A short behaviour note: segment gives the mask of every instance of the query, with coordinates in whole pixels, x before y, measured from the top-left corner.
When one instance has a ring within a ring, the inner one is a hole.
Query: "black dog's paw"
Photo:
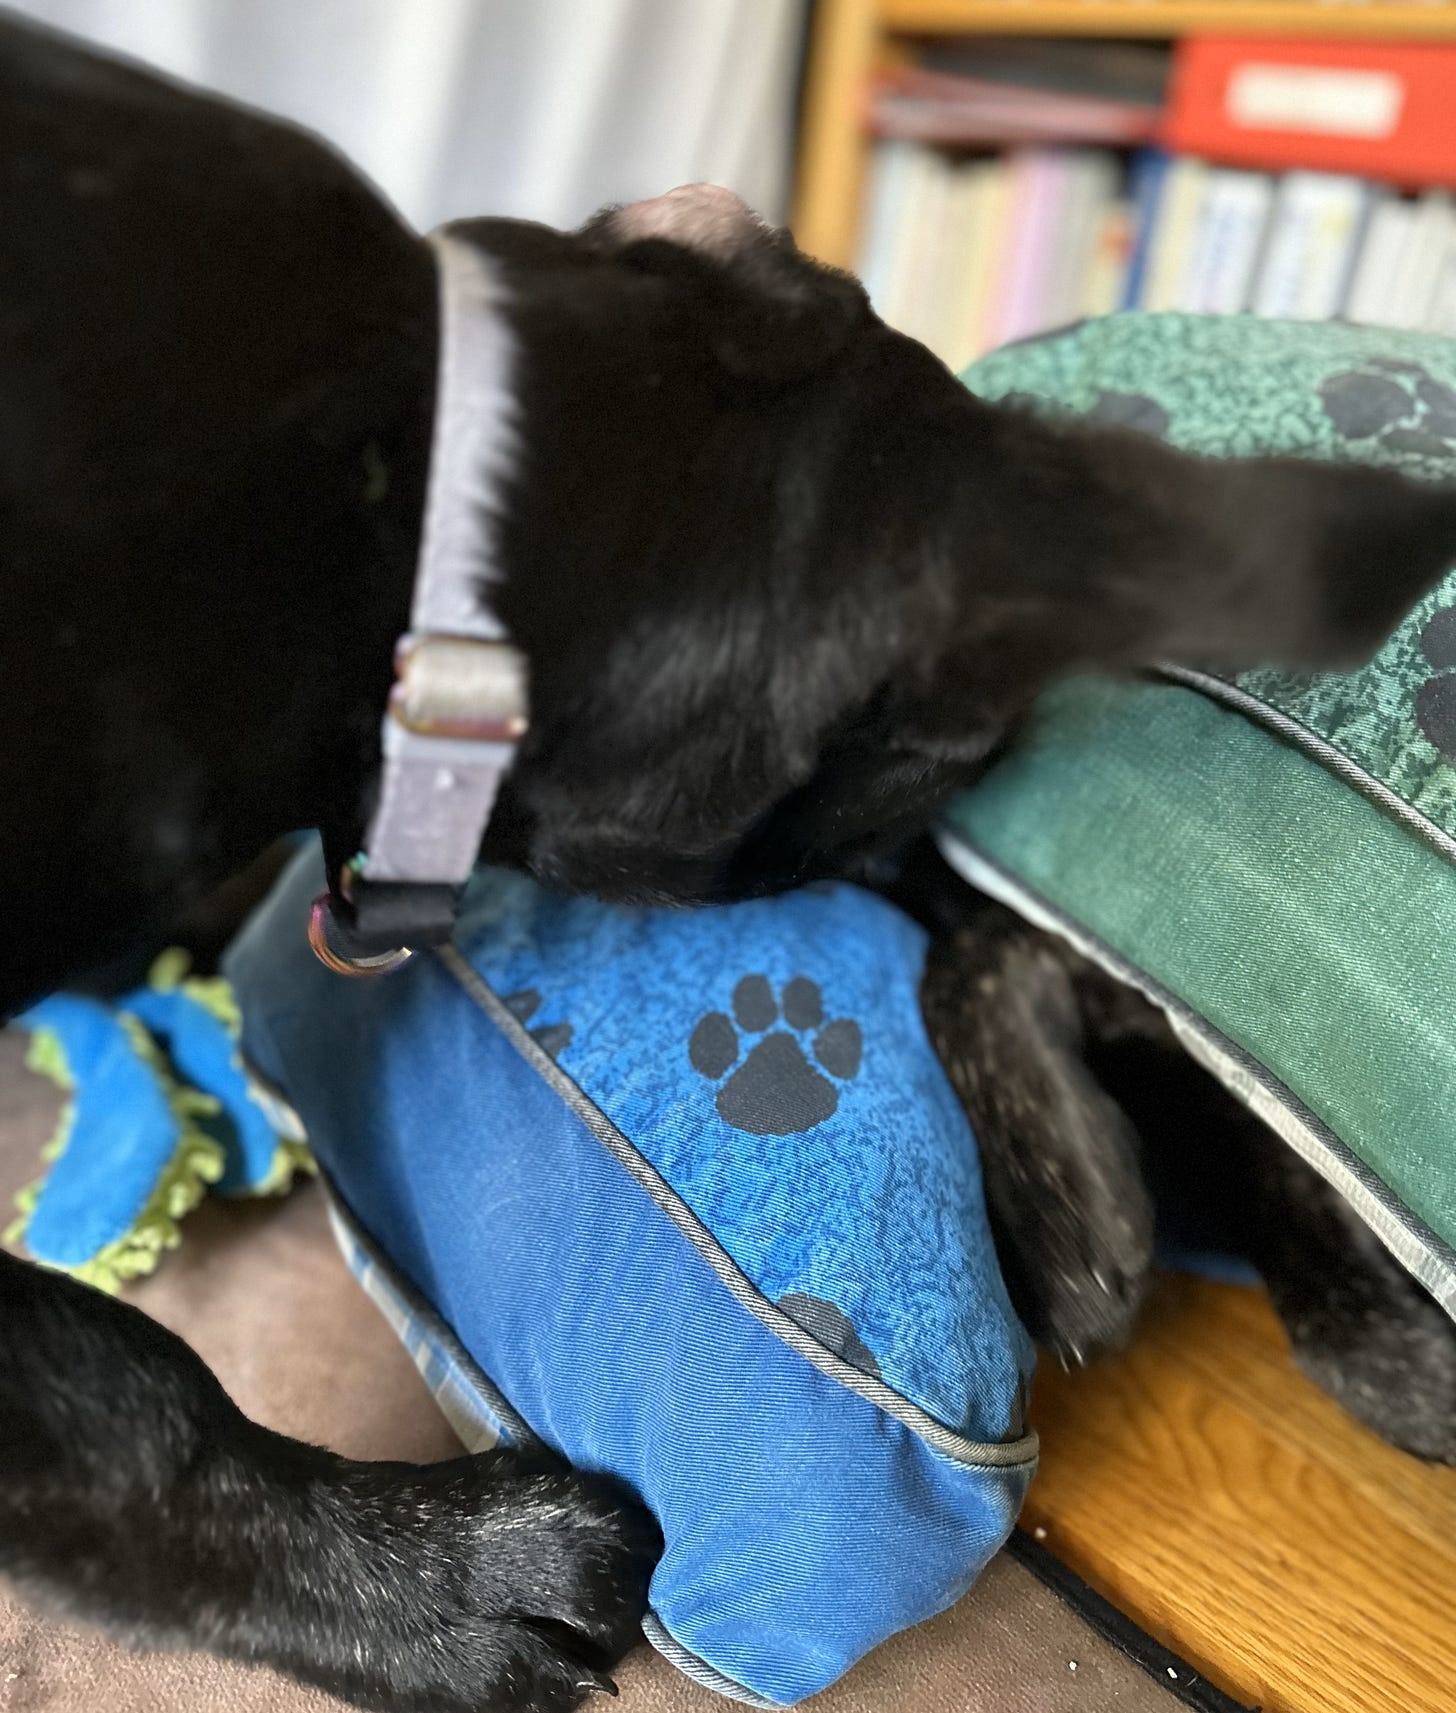
[[[392,1517],[383,1532],[374,1518],[358,1555],[373,1568],[394,1557],[399,1574],[375,1578],[372,1599],[353,1601],[335,1668],[327,1672],[295,1663],[293,1674],[321,1684],[358,1706],[396,1713],[568,1713],[595,1692],[616,1693],[609,1673],[639,1637],[649,1581],[663,1543],[654,1521],[612,1482],[503,1451],[421,1468],[381,1497]],[[355,1465],[355,1471],[371,1472],[388,1466]],[[367,1500],[353,1507],[362,1516],[371,1508]]]
[[[569,1470],[523,1466],[505,1490],[493,1483],[468,1528],[466,1561],[478,1554],[480,1586],[502,1609],[486,1620],[483,1681],[471,1687],[466,1706],[517,1713],[565,1713],[594,1691],[615,1692],[609,1673],[639,1637],[650,1577],[661,1550],[661,1538],[651,1518],[610,1483]]]
[[[929,1038],[964,1106],[979,1143],[990,1220],[1008,1293],[1030,1335],[1065,1363],[1079,1363],[1127,1343],[1138,1314],[1153,1255],[1152,1203],[1141,1171],[1139,1137],[1125,1112],[1100,1085],[1084,1061],[1082,1006],[1066,949],[1000,909],[983,911],[975,926],[931,945],[920,993]]]
[[[1382,1265],[1385,1285],[1373,1290],[1370,1279],[1357,1274],[1349,1282],[1349,1290],[1338,1284],[1324,1302],[1289,1302],[1289,1293],[1274,1291],[1299,1369],[1366,1427],[1396,1447],[1431,1463],[1456,1464],[1456,1326],[1443,1309],[1408,1276],[1394,1277],[1398,1264]]]
[[[1153,1256],[1153,1214],[1137,1168],[1138,1140],[1123,1111],[1087,1078],[1069,1076],[1060,1088],[1046,1090],[1046,1104],[1021,1126],[988,1177],[993,1223],[1009,1294],[1030,1335],[1067,1367],[1123,1348],[1131,1338],[1145,1294]]]
[[[1427,1460],[1456,1465],[1456,1323],[1391,1252],[1346,1198],[1295,1150],[1258,1124],[1248,1120],[1239,1145],[1246,1161],[1245,1187],[1252,1255],[1286,1330],[1298,1368],[1357,1420],[1394,1446]]]
[[[1434,1301],[1430,1301],[1392,1338],[1386,1328],[1371,1327],[1355,1345],[1345,1336],[1330,1340],[1319,1327],[1294,1340],[1294,1356],[1301,1370],[1363,1424],[1392,1445],[1426,1461],[1456,1466],[1456,1328]]]

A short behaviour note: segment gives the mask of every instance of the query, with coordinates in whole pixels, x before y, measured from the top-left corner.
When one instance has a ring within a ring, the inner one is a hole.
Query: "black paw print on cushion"
[[[880,1366],[874,1355],[864,1343],[850,1318],[832,1302],[806,1293],[794,1292],[780,1298],[777,1306],[822,1345],[857,1369],[876,1378],[881,1378]]]
[[[1415,713],[1418,725],[1431,744],[1449,761],[1456,763],[1456,672],[1441,669],[1422,684],[1415,697]],[[1425,625],[1421,638],[1421,649],[1431,665],[1439,669],[1456,668],[1456,607],[1439,609]]]
[[[716,1108],[728,1124],[749,1134],[782,1136],[807,1132],[833,1115],[839,1105],[839,1084],[858,1075],[863,1044],[859,1025],[848,1018],[825,1022],[820,987],[801,975],[786,983],[778,999],[765,975],[746,975],[736,986],[732,995],[733,1019],[718,1011],[703,1016],[688,1042],[690,1063],[704,1078],[714,1081],[727,1077],[716,1093]],[[758,1037],[743,1057],[741,1034]],[[788,1029],[775,1029],[782,1011]],[[811,1036],[807,1053],[800,1036]]]
[[[1152,437],[1162,439],[1166,437],[1170,423],[1169,413],[1158,401],[1146,395],[1112,391],[1102,391],[1089,414],[1093,419],[1137,430]]]
[[[573,1027],[568,1021],[538,1026],[529,1030],[530,1035],[553,1061],[570,1044],[574,1033]],[[502,1004],[523,1024],[529,1023],[542,1004],[542,995],[534,989],[527,989],[512,993],[504,998]]]
[[[1435,380],[1422,366],[1397,359],[1375,358],[1354,369],[1329,376],[1318,389],[1325,413],[1342,438],[1354,441],[1375,439],[1384,450],[1441,458],[1456,457],[1456,390]]]

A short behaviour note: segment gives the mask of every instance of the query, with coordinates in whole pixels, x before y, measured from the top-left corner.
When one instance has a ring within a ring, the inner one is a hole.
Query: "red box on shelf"
[[[1221,162],[1270,170],[1301,168],[1355,173],[1405,186],[1456,185],[1456,45],[1208,37],[1188,37],[1176,49],[1164,135],[1170,148]]]

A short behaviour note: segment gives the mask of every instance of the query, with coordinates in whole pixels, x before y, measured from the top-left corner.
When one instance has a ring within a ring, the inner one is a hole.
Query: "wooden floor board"
[[[1070,1375],[1044,1364],[1034,1402],[1044,1455],[1024,1519],[1086,1580],[1233,1697],[1266,1713],[1451,1713],[1456,1707],[1456,1469],[1433,1469],[1386,1446],[1356,1425],[1294,1369],[1276,1319],[1261,1292],[1180,1278],[1161,1280],[1141,1336],[1128,1354]]]

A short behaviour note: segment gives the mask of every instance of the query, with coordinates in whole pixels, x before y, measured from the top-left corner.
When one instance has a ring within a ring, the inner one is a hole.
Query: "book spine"
[[[1139,307],[1146,281],[1160,208],[1171,160],[1159,149],[1141,151],[1134,159],[1130,188],[1130,204],[1132,211],[1133,238],[1121,304],[1125,310]]]
[[[973,164],[967,171],[969,205],[954,272],[947,351],[949,366],[958,370],[980,355],[986,347],[987,307],[994,282],[1005,210],[1008,174],[1004,161],[998,158]]]
[[[1153,313],[1179,309],[1183,285],[1201,210],[1208,173],[1205,163],[1192,157],[1174,160],[1158,212],[1152,250],[1139,306]]]
[[[1373,326],[1394,325],[1391,315],[1396,293],[1396,283],[1402,273],[1414,215],[1411,205],[1389,196],[1377,201],[1368,220],[1343,311],[1350,321]]]
[[[1040,330],[1040,306],[1045,290],[1045,270],[1053,235],[1053,209],[1060,187],[1060,160],[1051,150],[1028,150],[1017,156],[1013,170],[1015,185],[1005,261],[993,323],[994,343],[1005,343]]]
[[[1131,202],[1118,195],[1106,206],[1099,222],[1080,311],[1082,315],[1092,317],[1112,314],[1122,306],[1126,294],[1129,269],[1135,240],[1135,215]]]
[[[1410,243],[1405,260],[1398,308],[1398,325],[1417,329],[1425,326],[1430,317],[1444,258],[1453,202],[1448,193],[1428,190],[1419,200],[1416,206]]]
[[[1171,149],[1201,154],[1220,163],[1274,170],[1314,170],[1374,177],[1396,184],[1456,184],[1456,154],[1452,145],[1451,89],[1456,86],[1456,44],[1410,42],[1290,40],[1189,36],[1177,43],[1164,136]],[[1378,7],[1371,7],[1373,27],[1378,34]]]
[[[1267,176],[1233,171],[1210,173],[1204,204],[1180,296],[1180,307],[1193,312],[1230,314],[1243,310],[1248,304],[1273,200],[1273,182]]]

